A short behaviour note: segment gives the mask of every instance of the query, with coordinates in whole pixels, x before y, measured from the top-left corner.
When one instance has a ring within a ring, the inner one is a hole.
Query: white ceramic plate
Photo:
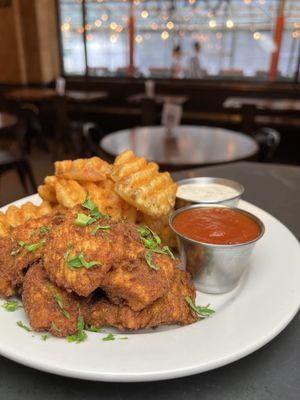
[[[65,340],[51,337],[46,341],[41,340],[40,334],[27,332],[15,324],[20,319],[28,325],[28,321],[22,309],[12,314],[0,308],[0,353],[4,356],[27,366],[57,374],[78,378],[103,381],[146,381],[168,379],[190,375],[213,369],[228,364],[245,356],[263,346],[282,331],[298,311],[300,304],[300,247],[298,242],[288,229],[268,213],[242,200],[239,206],[257,215],[266,225],[266,233],[262,240],[258,242],[253,255],[251,268],[237,289],[227,295],[215,295],[197,294],[197,304],[210,304],[217,312],[211,318],[185,327],[168,327],[148,332],[126,333],[127,340],[118,340],[125,335],[109,329],[107,331],[116,333],[116,341],[102,341],[104,334],[89,333],[88,340],[79,344],[69,343]],[[39,203],[38,195],[15,202],[16,206],[29,200]]]

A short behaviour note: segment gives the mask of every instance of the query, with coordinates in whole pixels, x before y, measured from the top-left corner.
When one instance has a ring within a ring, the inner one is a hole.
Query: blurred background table
[[[164,169],[175,170],[201,166],[232,162],[253,157],[258,151],[258,144],[251,138],[241,133],[217,127],[189,126],[180,126],[175,129],[173,136],[167,135],[163,126],[156,126],[154,127],[147,127],[135,128],[114,132],[104,137],[101,141],[100,145],[102,150],[112,157],[116,156],[127,149],[133,150],[135,154],[156,162]]]

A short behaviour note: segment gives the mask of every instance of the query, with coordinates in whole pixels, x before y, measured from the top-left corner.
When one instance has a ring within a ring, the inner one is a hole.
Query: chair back
[[[260,148],[258,156],[258,160],[264,162],[271,161],[275,153],[275,152],[279,145],[281,140],[281,136],[279,132],[272,128],[267,127],[263,127],[252,134],[252,135],[258,144]]]

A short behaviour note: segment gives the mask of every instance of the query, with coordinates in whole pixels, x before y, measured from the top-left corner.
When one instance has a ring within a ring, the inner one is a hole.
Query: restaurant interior
[[[53,161],[98,155],[109,160],[128,147],[158,163],[163,169],[172,171],[245,160],[299,165],[300,89],[299,81],[300,47],[300,2],[295,0],[225,0],[151,0],[147,1],[107,0],[1,0],[0,5],[0,111],[1,170],[0,183],[2,205],[35,191],[45,175],[49,175]],[[177,139],[171,134],[181,126]],[[233,136],[229,137],[224,129],[230,130]]]
[[[129,399],[220,400],[298,400],[300,389],[300,313],[300,220],[298,215],[300,197],[300,0],[0,0],[0,399],[50,400],[85,399],[125,400]]]

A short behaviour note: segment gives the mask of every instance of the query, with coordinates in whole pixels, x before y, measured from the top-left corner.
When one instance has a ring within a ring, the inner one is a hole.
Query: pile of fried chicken
[[[7,298],[20,294],[32,329],[36,331],[47,331],[56,336],[63,337],[77,333],[79,317],[84,320],[85,326],[100,328],[106,326],[116,327],[121,330],[134,330],[168,324],[190,324],[198,319],[197,312],[190,306],[195,300],[195,289],[187,273],[178,268],[179,262],[168,247],[162,245],[160,239],[150,228],[138,226],[133,223],[122,220],[118,222],[101,213],[88,196],[83,203],[68,210],[64,213],[32,219],[12,229],[9,235],[0,240],[0,297]]]

